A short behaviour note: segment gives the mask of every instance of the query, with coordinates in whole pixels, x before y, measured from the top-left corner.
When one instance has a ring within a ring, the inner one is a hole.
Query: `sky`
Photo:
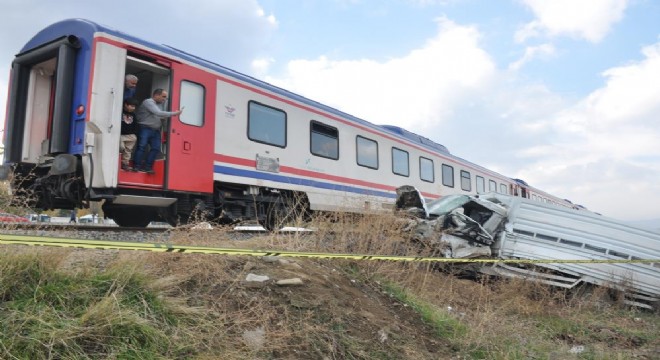
[[[297,0],[156,0],[96,2],[79,0],[0,0],[0,103],[5,104],[11,60],[24,44],[43,27],[66,18],[85,18],[153,42],[167,44],[286,89],[377,124],[399,125],[444,145],[453,154],[579,204],[601,214],[623,220],[656,220],[660,230],[660,20],[660,0]]]

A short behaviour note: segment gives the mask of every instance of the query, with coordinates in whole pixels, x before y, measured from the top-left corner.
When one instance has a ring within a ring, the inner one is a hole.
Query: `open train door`
[[[215,78],[206,72],[188,65],[175,62],[172,66],[172,89],[170,101],[172,110],[184,108],[183,113],[178,116],[171,117],[165,138],[168,144],[165,186],[167,190],[200,193],[213,193],[213,160],[215,125],[215,105],[216,93]]]

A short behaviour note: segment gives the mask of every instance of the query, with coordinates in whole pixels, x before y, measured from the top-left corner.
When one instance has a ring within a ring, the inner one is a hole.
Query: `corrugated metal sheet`
[[[660,234],[647,230],[634,227],[624,222],[585,211],[568,209],[520,198],[496,196],[499,200],[507,204],[508,212],[507,224],[493,247],[494,253],[503,258],[544,259],[578,259],[619,260],[660,259]],[[586,282],[628,290],[641,299],[646,299],[649,295],[657,300],[660,296],[660,263],[651,263],[556,264],[539,264],[537,265],[561,272],[566,275],[559,281],[565,287],[571,287],[581,282]]]

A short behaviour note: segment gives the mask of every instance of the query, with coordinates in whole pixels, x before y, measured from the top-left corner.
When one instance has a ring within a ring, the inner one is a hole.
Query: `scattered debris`
[[[384,329],[380,329],[378,332],[378,337],[380,342],[383,343],[388,340],[388,335],[386,331]]]
[[[196,230],[209,230],[213,229],[213,227],[210,223],[206,222],[201,222],[199,223],[194,225],[191,229]]]
[[[574,354],[579,354],[584,352],[585,350],[585,346],[581,345],[575,345],[577,346],[573,346],[569,351],[569,353]]]
[[[267,263],[275,263],[279,261],[280,259],[279,257],[275,256],[263,256],[262,255],[261,260]]]
[[[262,349],[265,343],[265,331],[263,327],[260,327],[254,330],[247,330],[243,332],[242,337],[246,345],[254,350],[258,350]]]
[[[246,277],[245,281],[250,282],[264,282],[269,280],[269,277],[264,275],[258,275],[251,273],[249,273]]]
[[[285,279],[277,281],[276,284],[282,286],[288,286],[303,285],[303,281],[299,278],[292,278],[290,279]]]

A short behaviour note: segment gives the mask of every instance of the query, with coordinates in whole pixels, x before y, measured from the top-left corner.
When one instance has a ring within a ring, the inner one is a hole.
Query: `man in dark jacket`
[[[139,131],[138,121],[135,114],[135,110],[138,104],[137,100],[133,98],[126,98],[123,103],[123,108],[121,126],[120,147],[120,151],[122,158],[122,162],[121,169],[125,171],[135,171],[130,165],[131,156],[137,142],[137,135]]]

